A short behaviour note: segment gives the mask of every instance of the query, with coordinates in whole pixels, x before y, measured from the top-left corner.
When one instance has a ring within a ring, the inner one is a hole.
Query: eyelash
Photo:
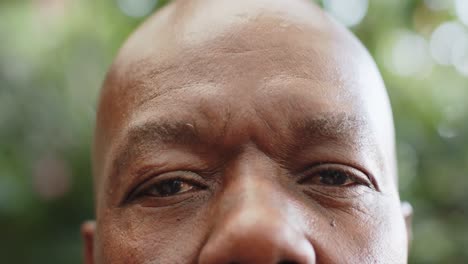
[[[359,170],[344,165],[336,164],[322,164],[315,165],[305,171],[300,177],[297,183],[304,185],[319,185],[323,187],[336,188],[351,188],[358,184],[375,190],[374,184],[367,176],[367,175]],[[168,181],[179,181],[193,186],[201,190],[205,189],[208,187],[200,181],[193,179],[195,177],[185,177],[180,174],[184,174],[199,175],[192,171],[178,171],[176,172],[171,172],[159,174],[155,174],[152,172],[147,174],[145,178],[149,179],[136,186],[127,196],[122,203],[128,203],[143,197],[153,188]],[[328,173],[333,172],[338,172],[346,175],[346,177],[354,183],[347,185],[320,184],[307,184],[308,181],[314,178],[319,178],[323,176],[319,175],[324,172]],[[165,197],[158,197],[158,199],[163,199],[177,196],[181,196],[187,193],[191,193],[193,191],[188,191],[180,194],[177,194]],[[362,174],[362,177],[355,175],[359,173]]]
[[[302,173],[302,177],[297,181],[301,184],[306,184],[306,180],[307,181],[315,177],[321,177],[320,173],[327,172],[339,172],[345,174],[350,180],[354,182],[353,186],[356,184],[365,186],[374,189],[373,183],[368,177],[367,175],[354,168],[349,168],[339,164],[325,164],[321,163],[313,166],[304,173]],[[322,186],[331,187],[353,187],[346,185],[330,185],[322,184]],[[357,173],[363,174],[363,177],[357,176]]]
[[[177,172],[172,172],[166,173],[170,175],[166,175],[165,173],[155,175],[150,173],[147,177],[149,179],[140,184],[131,191],[126,197],[125,202],[130,202],[145,196],[145,194],[149,192],[150,189],[157,185],[162,184],[168,181],[180,181],[192,185],[197,188],[204,189],[208,188],[203,184],[198,181],[192,179],[188,179],[188,177],[183,177],[179,175],[185,173],[196,174],[195,172],[189,171],[179,171]],[[177,176],[171,176],[171,174],[180,174]]]

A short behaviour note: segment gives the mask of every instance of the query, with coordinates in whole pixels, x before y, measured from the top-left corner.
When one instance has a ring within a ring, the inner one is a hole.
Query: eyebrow
[[[183,145],[193,143],[200,141],[200,135],[196,129],[195,125],[190,122],[176,121],[151,121],[132,127],[127,134],[129,141],[129,145],[131,145],[143,141],[143,142],[154,141],[167,144],[175,143]]]
[[[132,156],[138,155],[138,153],[143,152],[145,148],[153,146],[155,144],[166,145],[170,144],[185,145],[194,144],[201,141],[200,133],[196,129],[195,125],[190,122],[161,120],[163,121],[151,121],[140,124],[134,125],[125,132],[123,142],[117,149],[116,157],[112,163],[112,171],[111,175],[115,174],[118,175],[124,166],[127,165]]]
[[[336,140],[341,138],[362,137],[369,129],[367,122],[364,118],[344,113],[325,113],[320,115],[290,123],[291,129],[297,133],[300,133],[310,141],[314,141],[314,139],[332,139]]]
[[[145,151],[146,148],[153,148],[155,144],[163,146],[172,145],[185,146],[203,143],[203,137],[197,128],[197,124],[192,121],[158,120],[160,121],[150,121],[135,125],[128,130],[124,136],[124,143],[117,150],[117,156],[112,163],[113,174],[119,174],[123,167],[128,164],[131,158],[140,153]],[[288,128],[295,132],[295,137],[298,137],[309,144],[326,141],[340,142],[340,144],[350,144],[346,142],[343,142],[353,138],[355,142],[360,140],[368,129],[365,120],[356,116],[343,113],[323,113],[312,117],[301,119],[296,121],[290,120]],[[210,135],[214,137],[220,135]]]

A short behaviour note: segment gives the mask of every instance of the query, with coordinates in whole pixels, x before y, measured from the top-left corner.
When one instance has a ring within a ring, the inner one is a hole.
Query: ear
[[[84,264],[93,264],[94,262],[94,242],[95,232],[96,226],[95,221],[88,221],[84,223],[83,223],[81,227],[81,234],[83,241],[83,254]]]
[[[401,203],[401,210],[405,220],[407,232],[408,242],[408,249],[409,249],[412,239],[412,224],[413,210],[412,205],[405,201]]]

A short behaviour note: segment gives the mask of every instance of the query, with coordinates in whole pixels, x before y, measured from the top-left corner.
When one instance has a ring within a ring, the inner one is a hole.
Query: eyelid
[[[320,163],[313,165],[303,172],[298,182],[301,183],[312,177],[316,176],[320,171],[329,170],[333,170],[340,171],[347,174],[352,180],[368,187],[375,190],[378,190],[377,187],[370,176],[362,171],[352,166],[342,164],[334,163]]]
[[[148,176],[144,176],[145,180],[140,183],[135,187],[133,187],[129,193],[125,197],[121,204],[124,204],[130,202],[136,199],[143,193],[152,186],[156,184],[161,183],[168,180],[177,180],[194,185],[196,187],[202,188],[206,188],[206,185],[202,183],[202,178],[196,173],[192,171],[172,171],[160,173],[156,173],[152,170],[150,170],[145,173]],[[194,177],[190,178],[186,176],[181,176],[181,174],[190,174]],[[192,178],[198,178],[196,180]]]

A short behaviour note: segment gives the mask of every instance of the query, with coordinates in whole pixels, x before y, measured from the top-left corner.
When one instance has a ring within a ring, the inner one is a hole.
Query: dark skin
[[[401,205],[397,187],[392,116],[384,84],[369,54],[349,32],[307,1],[297,0],[180,0],[175,1],[153,16],[132,35],[120,52],[107,77],[99,104],[94,150],[96,222],[84,223],[85,263],[133,263],[137,264],[174,263],[228,264],[237,263],[407,263],[409,207]]]

